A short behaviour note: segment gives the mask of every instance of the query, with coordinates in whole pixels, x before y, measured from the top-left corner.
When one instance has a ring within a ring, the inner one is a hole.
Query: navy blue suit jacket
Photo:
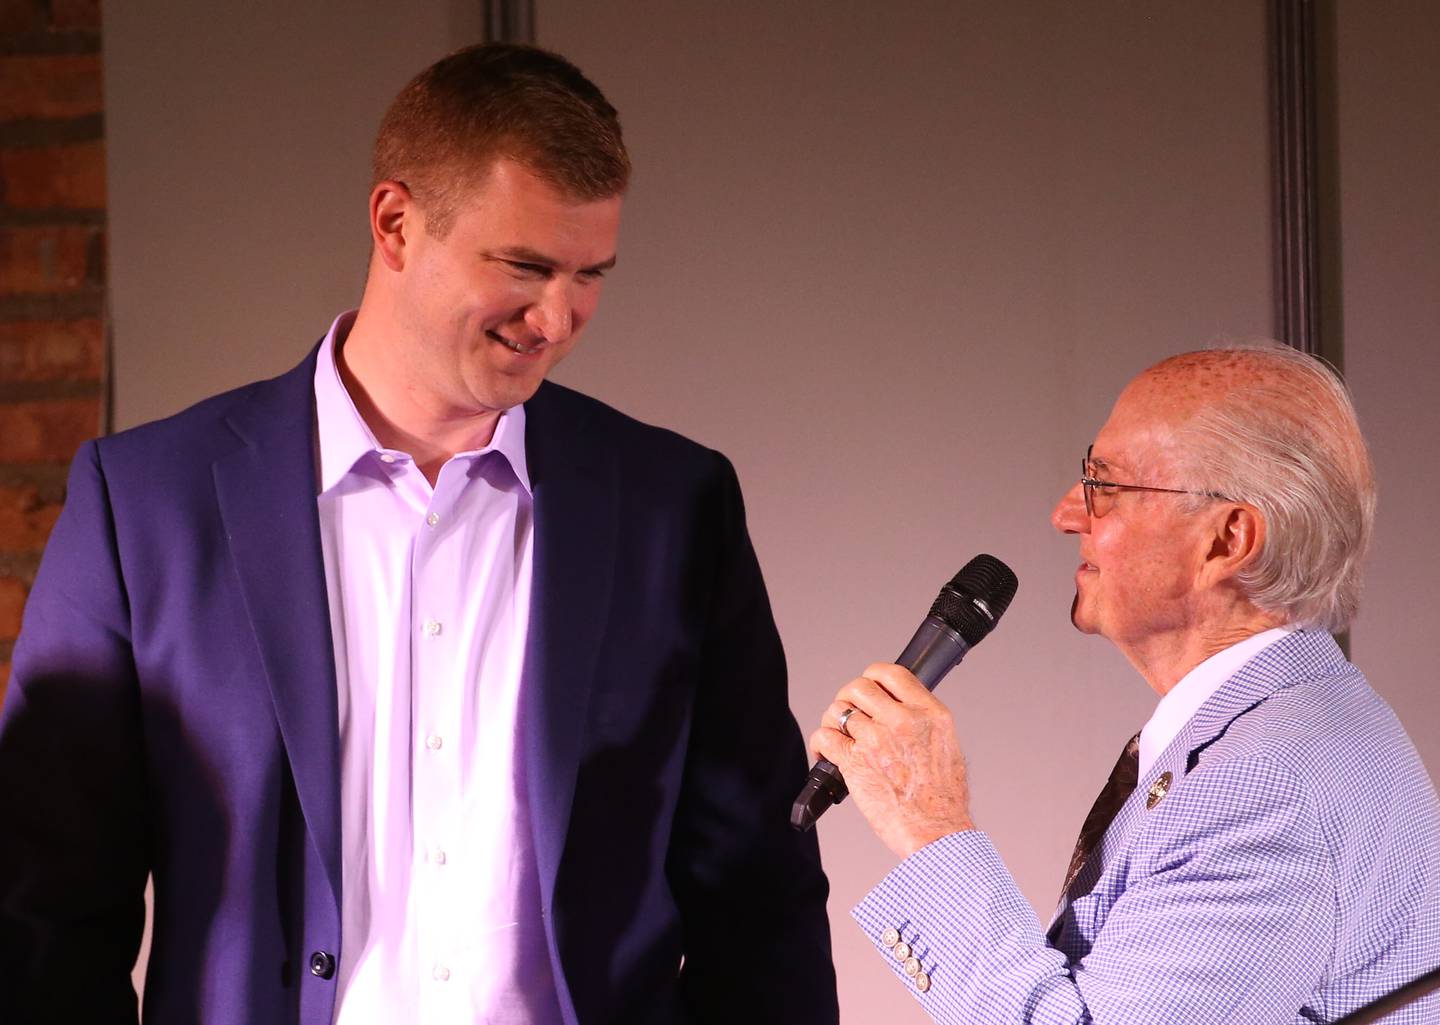
[[[28,602],[0,731],[0,1021],[134,1022],[129,973],[140,940],[145,874],[155,875],[154,937],[144,999],[146,1024],[331,1022],[335,983],[310,969],[317,952],[343,958],[336,685],[317,518],[312,355],[291,373],[208,400],[172,418],[83,445],[72,468],[68,497]],[[576,1025],[653,1022],[834,1022],[836,1015],[823,877],[814,840],[788,828],[788,804],[805,777],[803,744],[787,705],[784,662],[730,464],[720,455],[548,382],[525,407],[535,515],[534,595],[521,698],[530,796],[551,957],[566,1019]]]

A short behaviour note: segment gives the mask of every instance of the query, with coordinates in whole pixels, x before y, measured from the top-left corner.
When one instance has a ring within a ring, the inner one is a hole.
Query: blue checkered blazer
[[[1194,715],[1118,813],[1097,853],[1071,886],[1046,933],[984,832],[954,833],[919,850],[890,873],[851,913],[933,1018],[942,1023],[1101,1023],[1107,1025],[1331,1022],[1440,963],[1440,801],[1414,747],[1393,713],[1325,632],[1299,631],[1266,648],[1234,674]],[[892,928],[912,950],[930,984],[922,994],[881,938]],[[1440,994],[1434,994],[1386,1022],[1440,1023]],[[1166,796],[1148,809],[1149,782],[1168,771],[1174,780]]]

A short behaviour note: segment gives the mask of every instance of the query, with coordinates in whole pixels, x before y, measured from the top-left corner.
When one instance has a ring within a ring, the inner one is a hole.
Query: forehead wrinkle
[[[1112,478],[1125,477],[1121,482],[1142,484],[1159,480],[1172,460],[1177,425],[1171,414],[1170,404],[1156,401],[1157,394],[1141,376],[1123,392],[1094,447],[1100,454],[1092,454],[1092,463],[1105,466]]]
[[[1121,395],[1127,401],[1125,423],[1127,440],[1144,439],[1144,465],[1135,464],[1136,482],[1167,483],[1177,472],[1183,473],[1187,464],[1187,428],[1209,409],[1221,406],[1244,394],[1279,383],[1273,371],[1252,352],[1245,350],[1202,350],[1168,358],[1138,374]]]

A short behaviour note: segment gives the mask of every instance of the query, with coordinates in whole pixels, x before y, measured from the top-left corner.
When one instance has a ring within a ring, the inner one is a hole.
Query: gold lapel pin
[[[1155,781],[1149,789],[1146,802],[1147,810],[1152,810],[1168,793],[1173,779],[1171,771],[1164,771]]]

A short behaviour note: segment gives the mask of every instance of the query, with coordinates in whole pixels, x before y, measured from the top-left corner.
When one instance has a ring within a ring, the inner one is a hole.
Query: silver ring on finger
[[[848,722],[852,715],[859,711],[857,707],[852,705],[840,714],[838,718],[838,728],[841,733],[852,740],[855,739],[848,729]]]

